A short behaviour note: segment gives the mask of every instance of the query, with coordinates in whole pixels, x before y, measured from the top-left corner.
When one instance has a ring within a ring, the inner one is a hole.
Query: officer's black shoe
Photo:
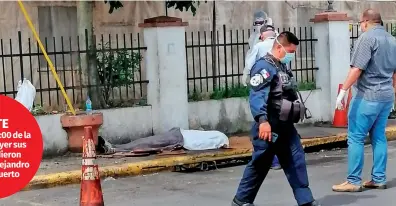
[[[388,117],[388,119],[396,119],[396,111],[392,111],[392,113],[391,111]]]
[[[236,198],[235,196],[232,202],[231,206],[254,206],[254,204],[250,203],[245,203],[240,201],[236,199]]]
[[[279,170],[283,168],[281,166],[277,159],[274,159],[271,166],[271,169],[275,170]]]
[[[272,165],[271,168],[273,170],[280,170],[283,168],[279,165]]]
[[[313,202],[301,205],[302,206],[320,206],[322,205],[317,202],[318,201],[313,201]]]

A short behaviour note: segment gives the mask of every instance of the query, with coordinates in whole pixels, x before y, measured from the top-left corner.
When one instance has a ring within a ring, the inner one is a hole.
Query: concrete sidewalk
[[[195,152],[197,151],[187,151],[186,154],[179,155],[161,156],[153,155],[145,157],[102,158],[98,158],[97,162],[100,168],[100,173],[103,178],[108,177],[116,177],[140,175],[150,173],[166,170],[172,170],[175,166],[193,164],[204,162],[210,162],[220,160],[250,157],[252,146],[248,135],[230,137],[230,149],[226,149]],[[74,156],[69,156],[43,160],[39,170],[36,175],[25,190],[40,188],[45,188],[63,185],[79,183],[81,176],[81,156],[76,155]],[[304,147],[309,147],[344,141],[346,140],[346,128],[337,128],[306,126],[298,126],[298,130],[302,138],[302,143]],[[389,140],[396,140],[396,121],[390,120],[387,130],[387,136]]]

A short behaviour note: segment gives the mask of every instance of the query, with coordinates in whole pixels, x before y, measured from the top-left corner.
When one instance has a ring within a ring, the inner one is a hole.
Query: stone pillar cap
[[[348,17],[347,13],[343,12],[321,12],[323,13],[316,14],[314,18],[309,20],[311,21],[310,22],[318,23],[320,22],[337,21],[349,21],[353,19],[349,17]]]
[[[162,27],[177,27],[188,26],[188,22],[182,22],[182,19],[180,18],[165,16],[159,16],[157,17],[149,18],[144,20],[144,23],[139,23],[139,27],[145,28]]]

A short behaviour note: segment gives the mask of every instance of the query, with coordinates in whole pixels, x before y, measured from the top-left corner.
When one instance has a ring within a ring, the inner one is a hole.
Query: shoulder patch
[[[251,86],[256,87],[263,83],[264,81],[264,79],[262,75],[260,74],[255,74],[252,78],[251,76],[250,82]]]
[[[265,69],[262,69],[260,72],[262,76],[264,79],[268,79],[270,77],[270,73]]]

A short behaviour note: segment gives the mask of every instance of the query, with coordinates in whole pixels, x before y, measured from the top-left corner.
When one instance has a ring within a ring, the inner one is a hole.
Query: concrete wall
[[[123,143],[143,137],[147,136],[152,135],[153,123],[152,106],[143,106],[141,107],[131,107],[114,109],[100,110],[104,116],[104,123],[99,132],[101,136],[106,137],[110,142],[115,143]]]
[[[44,146],[44,156],[53,155],[58,155],[65,153],[67,150],[68,141],[66,132],[62,128],[60,120],[60,114],[55,114],[57,115],[50,115],[36,116],[36,119],[41,129]]]
[[[189,102],[189,123],[190,129],[198,129],[202,128],[208,130],[218,130],[227,133],[244,132],[249,131],[253,120],[249,108],[247,97],[243,98],[233,98],[218,100],[214,100],[194,102]],[[153,134],[152,109],[151,105],[142,107],[133,107],[102,110],[98,110],[104,114],[104,122],[98,133],[112,143],[124,143],[144,137],[149,136]],[[44,156],[60,155],[66,152],[68,143],[66,133],[62,128],[60,122],[60,113],[55,115],[51,115],[37,116],[36,118],[43,134],[44,146]],[[317,102],[319,101],[321,90],[315,90],[311,91],[302,91],[303,100],[307,99],[306,105],[310,110],[314,117],[307,122],[320,121],[323,119],[320,106]]]
[[[339,84],[342,84],[346,78],[350,67],[350,57],[349,44],[350,40],[348,28],[349,23],[348,20],[343,13],[335,13],[331,14],[334,16],[338,15],[339,19],[336,21],[320,21],[320,18],[313,20],[315,21],[314,28],[315,37],[318,41],[315,45],[315,54],[316,64],[319,69],[316,74],[316,87],[323,89],[320,105],[323,106],[323,116],[327,117],[324,121],[330,121],[333,119],[334,111],[334,106],[339,91],[338,90]]]
[[[189,103],[189,124],[191,129],[197,129],[202,128],[206,130],[218,130],[227,133],[244,132],[249,130],[253,121],[247,98],[228,98],[230,99],[215,100],[192,102]],[[312,123],[324,120],[322,112],[319,102],[321,90],[313,90],[311,91],[301,91],[303,100],[306,100],[306,105],[312,114],[312,118],[308,120],[304,121],[304,123]]]
[[[143,137],[152,135],[152,113],[151,106],[146,106],[142,107],[131,107],[114,109],[98,110],[103,113],[104,118],[104,122],[99,131],[99,135],[104,137],[112,143],[123,143]],[[36,119],[40,127],[43,137],[44,145],[44,156],[51,156],[66,153],[68,145],[67,134],[63,129],[60,122],[60,118],[61,114],[56,114],[54,115],[48,115],[36,116]]]
[[[216,21],[217,29],[221,29],[223,24],[227,24],[227,29],[244,29],[251,26],[254,11],[261,9],[265,10],[273,19],[276,26],[283,28],[301,26],[308,26],[310,18],[317,13],[327,9],[327,1],[244,1],[240,2],[230,1],[216,1]],[[137,32],[142,30],[138,26],[144,19],[166,14],[165,1],[122,1],[124,7],[110,14],[108,12],[109,6],[102,1],[95,1],[94,8],[94,25],[96,34],[123,33]],[[356,22],[361,12],[366,8],[376,8],[381,12],[382,16],[385,21],[396,21],[396,16],[394,12],[396,8],[395,2],[356,0],[336,1],[333,3],[335,10],[347,12]],[[8,1],[2,1],[0,4],[0,21],[4,28],[0,33],[1,38],[14,38],[16,31],[29,31],[28,26],[16,2]],[[190,23],[190,25],[187,30],[191,31],[204,30],[211,30],[213,22],[212,14],[213,8],[213,1],[208,1],[207,3],[201,2],[194,17],[191,12],[181,12],[172,8],[168,10],[168,15],[178,17]],[[39,24],[38,19],[38,8],[47,6],[76,7],[76,1],[24,1],[25,7],[37,29]],[[63,24],[74,18],[65,18]]]
[[[185,42],[184,40],[185,26],[167,26],[155,28],[151,27],[144,29],[144,38],[151,40],[144,43],[147,48],[146,58],[144,60],[147,67],[146,72],[149,83],[147,87],[147,103],[153,106],[153,129],[154,133],[161,133],[167,131],[176,125],[183,129],[188,129],[188,108],[187,77],[187,72],[185,56]]]

